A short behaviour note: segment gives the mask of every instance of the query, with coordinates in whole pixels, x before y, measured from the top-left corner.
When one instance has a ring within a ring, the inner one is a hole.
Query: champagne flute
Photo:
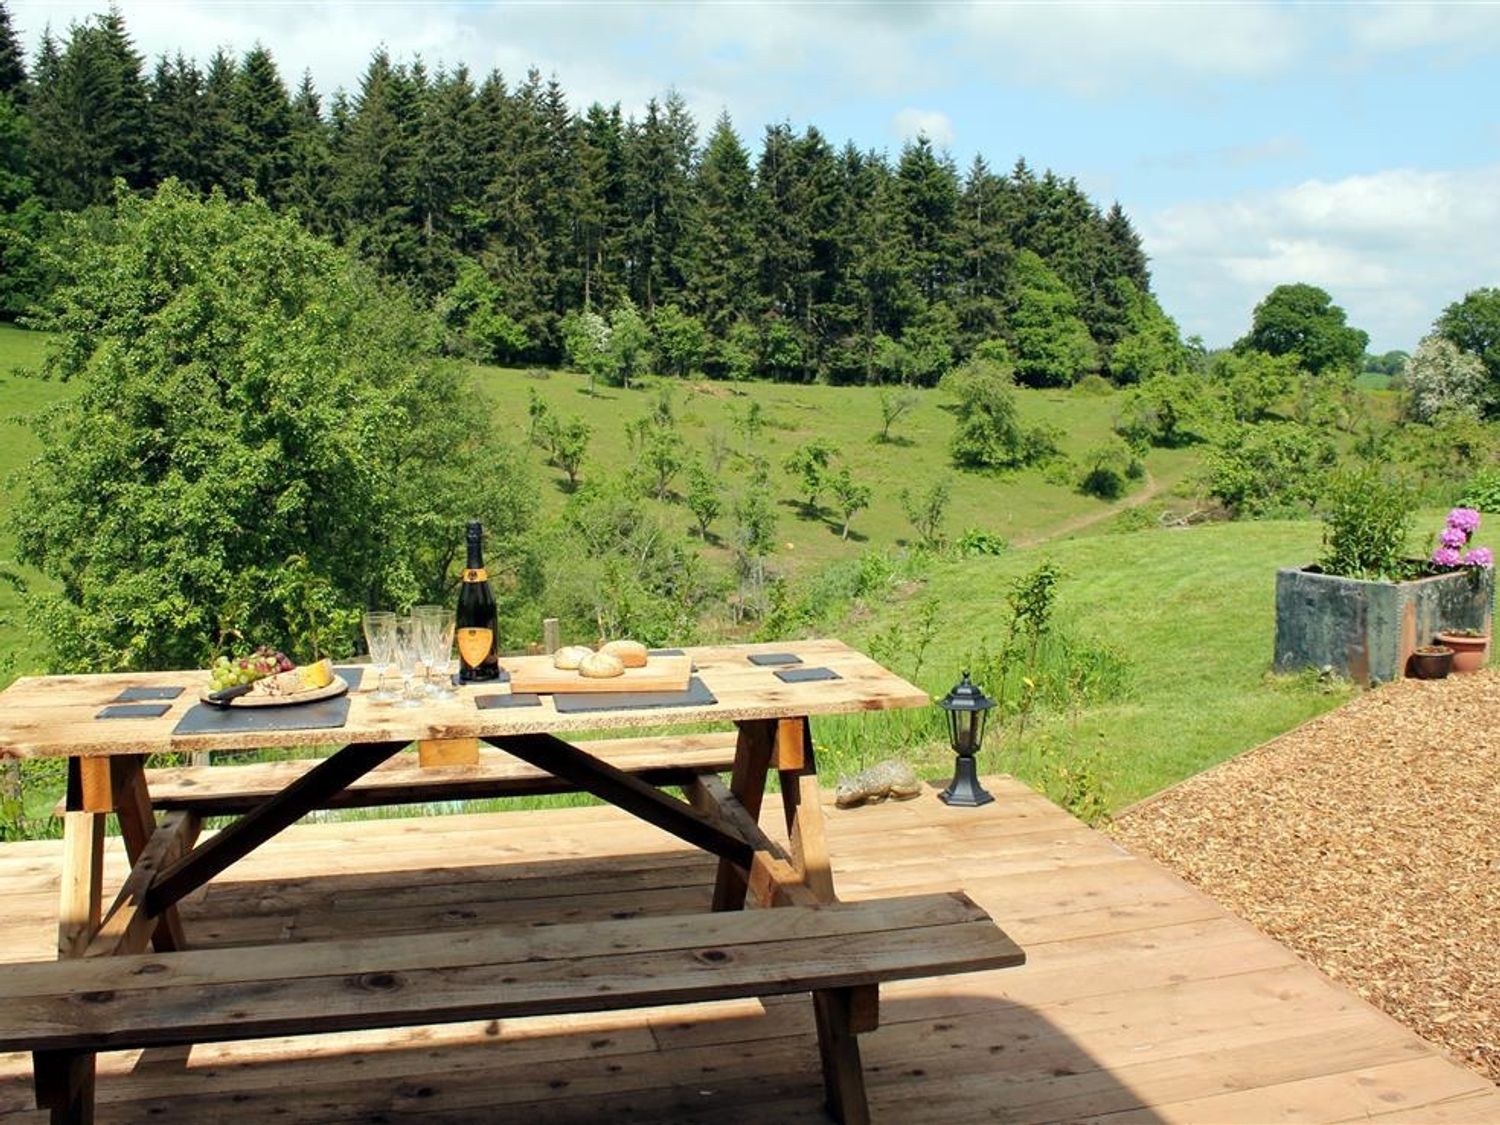
[[[451,608],[438,605],[417,605],[412,609],[413,619],[418,623],[419,634],[424,632],[423,649],[427,669],[429,698],[442,700],[456,699],[456,693],[452,690],[449,671],[455,630],[455,614]]]
[[[408,617],[397,617],[394,630],[395,638],[394,660],[403,680],[403,691],[399,706],[406,708],[420,707],[422,690],[416,683],[417,672],[422,662],[423,654],[415,618]]]
[[[394,652],[397,615],[389,611],[372,611],[364,614],[363,629],[372,668],[376,676],[376,686],[369,699],[376,702],[392,702],[398,698],[397,694],[385,687],[385,677],[394,662],[395,656]]]

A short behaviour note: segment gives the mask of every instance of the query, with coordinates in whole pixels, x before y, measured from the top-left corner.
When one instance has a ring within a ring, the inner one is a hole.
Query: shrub
[[[1127,443],[1119,437],[1113,437],[1090,451],[1082,458],[1082,472],[1077,485],[1081,492],[1109,501],[1118,500],[1127,490],[1129,481],[1138,479],[1143,475],[1144,466]]]
[[[1410,534],[1414,499],[1410,487],[1377,469],[1365,468],[1336,475],[1330,483],[1324,508],[1324,550],[1318,564],[1326,573],[1354,578],[1396,578],[1410,574],[1412,567],[1406,549]]]
[[[1405,366],[1407,406],[1412,418],[1429,424],[1446,412],[1460,411],[1479,417],[1488,399],[1488,371],[1477,356],[1462,351],[1452,342],[1440,336],[1430,335],[1423,339]]]
[[[196,666],[237,635],[305,656],[350,652],[364,605],[449,601],[457,582],[451,566],[467,518],[485,521],[486,555],[505,616],[515,621],[540,584],[540,562],[530,532],[537,496],[519,454],[495,441],[484,400],[460,366],[435,360],[423,345],[438,338],[432,323],[398,296],[382,291],[346,255],[258,201],[234,206],[217,194],[205,200],[169,179],[152,198],[122,195],[112,212],[71,219],[72,253],[40,325],[55,334],[47,375],[74,382],[77,392],[41,421],[42,446],[13,515],[21,559],[56,579],[57,588],[32,602],[57,669],[92,671]]]
[[[1490,466],[1479,470],[1473,475],[1465,486],[1459,498],[1459,502],[1462,506],[1493,514],[1500,513],[1500,466]]]
[[[1010,543],[998,534],[979,528],[971,527],[964,530],[954,545],[957,554],[964,558],[980,556],[1000,556],[1010,549]]]
[[[1207,461],[1205,485],[1210,495],[1221,501],[1233,517],[1304,516],[1312,509],[1323,490],[1325,479],[1338,460],[1331,438],[1296,423],[1272,422],[1254,426],[1233,427],[1210,453]]]

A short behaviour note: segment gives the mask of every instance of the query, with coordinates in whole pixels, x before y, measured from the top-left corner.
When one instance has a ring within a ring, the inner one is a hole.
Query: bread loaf
[[[554,667],[561,670],[578,670],[583,658],[593,654],[592,650],[585,646],[574,645],[561,648],[554,654],[553,661]]]
[[[581,675],[588,678],[601,679],[611,678],[623,675],[625,666],[617,656],[603,652],[591,652],[579,662],[578,670]]]
[[[625,668],[645,667],[648,661],[648,653],[645,645],[639,642],[631,640],[616,640],[604,644],[599,651],[617,657]]]

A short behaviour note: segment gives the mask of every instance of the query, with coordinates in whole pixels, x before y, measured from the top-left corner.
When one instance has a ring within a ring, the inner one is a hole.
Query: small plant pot
[[[1430,645],[1416,648],[1409,659],[1409,673],[1413,678],[1425,680],[1443,679],[1449,675],[1454,659],[1454,650],[1446,645]]]
[[[1455,674],[1471,673],[1480,670],[1487,661],[1489,641],[1489,635],[1471,635],[1442,632],[1436,635],[1437,644],[1453,649],[1452,670]]]

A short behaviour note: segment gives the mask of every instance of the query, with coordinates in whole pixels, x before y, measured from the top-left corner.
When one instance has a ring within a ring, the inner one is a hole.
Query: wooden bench
[[[575,791],[575,786],[497,749],[481,744],[476,765],[422,766],[414,754],[403,753],[379,766],[324,802],[324,807],[359,807],[548,794]],[[159,810],[190,810],[204,817],[244,813],[280,791],[318,764],[317,758],[150,769],[145,775],[153,807]],[[580,747],[617,768],[655,786],[687,785],[700,774],[730,771],[735,760],[736,734],[731,731],[689,735],[638,737],[578,742]]]
[[[866,901],[532,927],[489,927],[438,936],[423,934],[7,965],[0,987],[0,1051],[32,1051],[38,1104],[51,1110],[54,1124],[92,1121],[95,1052],[474,1020],[588,1012],[805,993],[813,997],[828,1108],[836,1120],[854,1124],[869,1120],[856,1036],[878,1026],[878,985],[885,981],[1002,968],[1024,963],[1024,954],[966,895],[955,892]]]

